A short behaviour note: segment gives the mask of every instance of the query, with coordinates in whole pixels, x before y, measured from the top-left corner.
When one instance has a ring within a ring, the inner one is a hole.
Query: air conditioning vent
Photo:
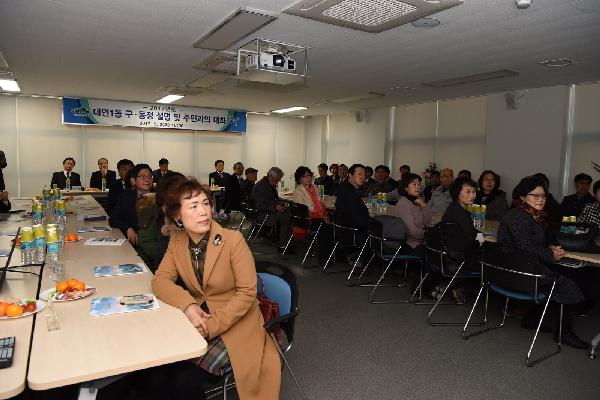
[[[285,13],[345,27],[375,33],[385,31],[393,28],[436,13],[449,8],[462,4],[464,0],[442,0],[436,1],[424,0],[322,0],[303,0],[286,9]]]
[[[207,71],[225,73],[233,75],[237,74],[237,53],[229,52],[221,51],[223,52],[216,52],[195,64],[193,68]],[[245,55],[241,55],[241,64],[245,66]]]

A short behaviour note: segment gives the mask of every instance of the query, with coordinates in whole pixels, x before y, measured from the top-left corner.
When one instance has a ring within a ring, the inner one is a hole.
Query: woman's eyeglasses
[[[546,200],[546,196],[545,194],[541,194],[529,193],[526,195],[531,196],[537,200]]]
[[[153,179],[153,175],[149,174],[150,175],[139,175],[136,177],[142,180],[151,180]]]

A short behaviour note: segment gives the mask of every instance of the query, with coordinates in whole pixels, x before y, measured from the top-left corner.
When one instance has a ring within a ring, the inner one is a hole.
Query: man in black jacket
[[[314,184],[318,186],[323,184],[324,188],[324,195],[333,195],[334,189],[335,184],[331,176],[327,175],[328,169],[328,164],[322,163],[318,165],[318,172],[319,176],[314,180]]]
[[[7,164],[6,157],[4,152],[0,150],[0,191],[6,190],[5,189],[5,184],[2,169],[6,168]]]
[[[72,172],[72,170],[76,164],[74,159],[72,157],[68,157],[63,160],[63,166],[64,170],[59,172],[54,172],[51,180],[50,187],[52,187],[55,183],[59,189],[66,189],[66,184],[67,178],[69,178],[71,187],[76,186],[81,186],[81,181],[79,173]]]
[[[241,187],[244,180],[243,175],[244,169],[244,165],[240,162],[236,162],[233,167],[233,174],[227,177],[226,188],[227,202],[226,211],[235,210],[241,210]]]
[[[259,171],[251,167],[247,167],[245,171],[245,179],[240,183],[240,187],[241,201],[247,203],[250,198],[253,189],[257,180],[257,172]]]
[[[595,197],[590,194],[590,188],[592,181],[592,179],[590,175],[583,173],[579,173],[574,178],[574,182],[576,191],[574,194],[564,197],[561,206],[562,216],[574,216],[579,217],[585,206],[589,203],[593,203],[596,201]]]
[[[161,158],[159,161],[159,169],[152,171],[153,179],[153,184],[157,184],[160,179],[166,174],[171,171],[169,169],[169,161],[165,158]]]
[[[258,221],[262,221],[267,216],[265,226],[277,226],[277,231],[279,232],[278,249],[281,254],[291,234],[291,214],[289,210],[279,199],[276,188],[278,183],[280,182],[284,175],[283,171],[277,167],[271,167],[266,176],[261,179],[254,187],[251,197],[255,207],[258,211]],[[293,254],[293,251],[288,251],[287,254]]]
[[[122,159],[117,163],[117,167],[119,178],[113,182],[109,188],[108,201],[108,206],[107,211],[109,214],[114,207],[120,194],[124,192],[129,190],[131,186],[128,176],[130,172],[134,167],[134,163],[128,159]]]
[[[0,213],[7,213],[9,212],[11,208],[11,204],[8,198],[9,197],[9,193],[5,191],[1,190],[0,191]]]
[[[106,158],[100,158],[98,161],[98,166],[99,170],[92,173],[90,180],[90,188],[102,189],[102,179],[104,176],[105,182],[105,190],[108,190],[112,184],[116,179],[116,172],[108,169],[109,163]]]

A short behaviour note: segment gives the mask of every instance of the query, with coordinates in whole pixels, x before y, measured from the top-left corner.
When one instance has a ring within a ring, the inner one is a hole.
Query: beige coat
[[[303,185],[297,185],[295,190],[293,194],[293,202],[298,204],[302,204],[307,206],[310,212],[314,212],[314,207],[312,199],[310,195]]]
[[[173,233],[166,253],[152,281],[153,292],[162,300],[184,311],[192,303],[202,304],[206,300],[211,316],[208,322],[209,340],[220,335],[226,345],[234,372],[238,393],[241,400],[267,400],[279,398],[281,367],[279,356],[274,344],[263,328],[263,319],[256,297],[256,272],[253,257],[243,237],[239,232],[224,229],[217,223],[213,221],[207,246],[203,279],[204,290],[200,287],[195,276],[188,247],[189,237],[186,231]],[[175,284],[178,277],[182,279],[187,290]],[[215,235],[221,235],[222,239],[219,245],[214,244]]]

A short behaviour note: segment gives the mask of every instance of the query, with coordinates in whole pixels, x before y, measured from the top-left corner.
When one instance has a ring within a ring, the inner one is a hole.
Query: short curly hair
[[[465,185],[466,186],[472,187],[476,192],[477,188],[477,183],[470,178],[466,177],[457,177],[452,183],[449,188],[450,194],[453,200],[454,201],[458,201],[460,193]]]
[[[190,198],[200,193],[201,192],[205,194],[210,203],[211,207],[213,206],[213,196],[209,186],[200,184],[196,179],[186,179],[182,180],[178,180],[174,185],[169,187],[164,199],[165,215],[175,223],[175,219],[181,208],[181,198]]]
[[[294,177],[296,184],[300,184],[300,179],[307,173],[308,173],[312,176],[313,174],[311,170],[308,167],[304,166],[299,166],[296,170],[294,174]]]
[[[522,197],[524,197],[533,190],[538,187],[542,187],[545,193],[549,192],[548,191],[548,187],[544,178],[535,175],[523,178],[517,185],[513,191],[513,199],[519,199]]]

